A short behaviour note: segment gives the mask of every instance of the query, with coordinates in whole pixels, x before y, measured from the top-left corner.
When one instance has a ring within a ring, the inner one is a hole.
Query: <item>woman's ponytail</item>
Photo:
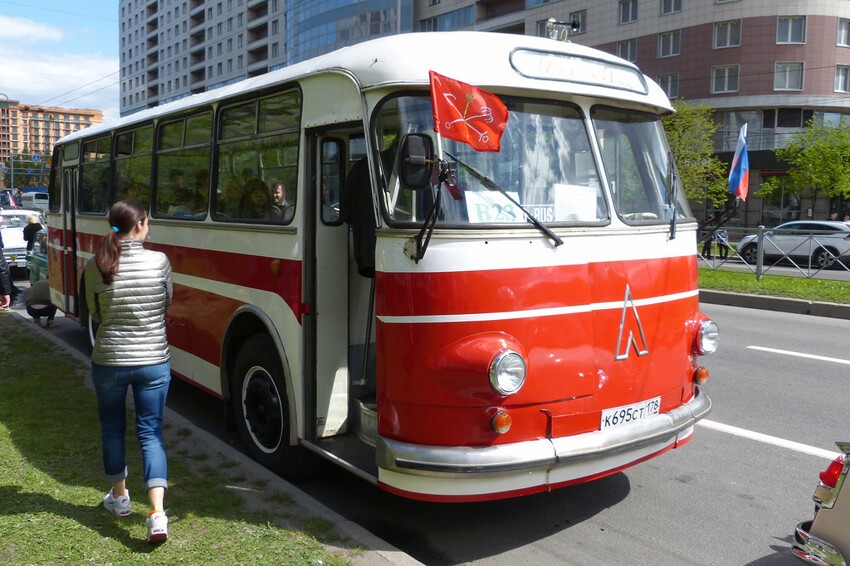
[[[133,201],[117,201],[111,208],[108,216],[111,229],[103,238],[95,254],[95,262],[101,274],[103,283],[108,285],[113,283],[119,264],[122,247],[121,241],[122,237],[126,237],[139,222],[144,220],[146,216],[145,211],[140,203]]]

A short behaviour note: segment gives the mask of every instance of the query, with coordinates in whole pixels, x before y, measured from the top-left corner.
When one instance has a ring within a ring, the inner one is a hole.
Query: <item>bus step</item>
[[[376,445],[377,433],[377,404],[373,395],[365,397],[361,398],[355,400],[356,406],[355,414],[357,415],[356,432],[359,438],[365,443],[373,447]]]

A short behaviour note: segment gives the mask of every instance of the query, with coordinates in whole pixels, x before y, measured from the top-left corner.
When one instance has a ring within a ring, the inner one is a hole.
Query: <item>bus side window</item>
[[[343,141],[335,139],[327,139],[322,141],[321,164],[321,178],[320,182],[321,190],[320,201],[322,222],[329,225],[337,225],[341,223],[340,204],[342,177],[342,158],[344,154]]]

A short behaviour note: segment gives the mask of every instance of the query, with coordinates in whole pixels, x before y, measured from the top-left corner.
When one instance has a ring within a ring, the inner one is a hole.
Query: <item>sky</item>
[[[104,112],[104,122],[119,118],[119,35],[118,0],[79,0],[72,2],[65,0],[0,0],[0,93],[23,104],[99,110]]]

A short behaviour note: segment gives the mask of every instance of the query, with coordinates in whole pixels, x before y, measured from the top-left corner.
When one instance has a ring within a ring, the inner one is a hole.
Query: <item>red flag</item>
[[[507,108],[496,95],[468,84],[452,79],[430,71],[430,79],[435,130],[440,136],[468,144],[478,151],[489,151],[498,152],[500,148],[500,139],[506,127],[509,113]]]

